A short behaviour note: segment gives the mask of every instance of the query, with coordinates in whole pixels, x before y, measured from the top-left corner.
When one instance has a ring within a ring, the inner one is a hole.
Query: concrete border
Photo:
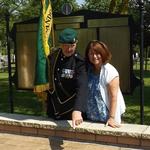
[[[150,149],[150,126],[145,125],[129,124],[124,124],[119,128],[112,128],[103,124],[99,123],[87,122],[85,121],[79,126],[74,129],[71,126],[71,120],[64,120],[58,121],[44,117],[15,114],[4,113],[0,113],[0,132],[3,132],[19,134],[26,134],[36,136],[43,136],[47,137],[50,136],[61,137],[76,140],[82,140],[86,142],[90,141],[91,142],[101,142],[111,144],[120,145],[124,145],[129,147],[133,147]]]

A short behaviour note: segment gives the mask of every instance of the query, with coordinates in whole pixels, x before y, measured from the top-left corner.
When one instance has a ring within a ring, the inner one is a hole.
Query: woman
[[[119,85],[119,75],[117,70],[109,63],[108,63],[111,59],[111,53],[107,47],[104,43],[96,40],[93,40],[88,43],[86,50],[85,57],[87,62],[88,82],[88,92],[89,90],[88,98],[86,114],[87,112],[87,118],[93,121],[96,121],[103,122],[112,127],[117,128],[115,127],[120,127],[121,120],[121,116],[125,111],[125,105],[124,101]]]

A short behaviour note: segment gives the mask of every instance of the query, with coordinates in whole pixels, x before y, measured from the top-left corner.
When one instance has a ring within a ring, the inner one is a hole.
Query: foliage
[[[35,0],[37,1],[33,0],[27,0],[26,3],[26,5],[22,6],[21,10],[20,8],[17,18],[18,16],[17,20],[26,20],[30,18],[33,18],[39,16],[40,12],[40,7],[41,9],[40,1],[42,0]]]
[[[122,0],[122,2],[121,2],[118,10],[119,14],[128,14],[128,6],[129,0]]]
[[[39,4],[33,0],[5,0],[0,0],[0,23],[1,21],[0,28],[0,39],[1,43],[0,47],[1,53],[4,53],[4,50],[6,46],[6,37],[3,35],[6,35],[6,21],[8,17],[9,21],[9,27],[11,31],[12,25],[13,27],[14,22],[20,21],[24,19],[29,19],[29,15],[30,17],[34,17],[36,13],[38,16],[39,12],[39,7],[36,8],[35,5]],[[39,1],[41,0],[37,0]],[[28,10],[30,11],[27,11]]]
[[[133,17],[134,21],[134,36],[133,40],[134,46],[138,45],[140,42],[140,15],[139,2],[134,0],[130,0],[129,5],[129,15],[130,13]],[[146,50],[149,46],[150,48],[150,2],[147,0],[145,0],[144,3],[143,9],[145,10],[143,10],[144,16],[144,47]]]
[[[110,0],[105,1],[107,0],[98,0],[100,1],[94,0],[85,0],[85,4],[83,5],[82,6],[83,9],[94,10],[95,11],[108,12],[109,10],[109,8]]]
[[[128,10],[128,0],[106,0],[108,1],[104,0],[98,0],[100,1],[94,0],[85,0],[85,4],[82,5],[82,8],[90,10],[105,12],[114,13],[126,14]]]
[[[10,22],[17,21],[37,16],[38,14],[39,16],[40,6],[40,0],[35,1],[33,0],[4,0],[6,1],[0,0],[0,3],[1,9],[0,13],[3,18],[1,19],[5,19],[5,16],[8,15],[9,15],[9,17],[13,20],[10,20]]]

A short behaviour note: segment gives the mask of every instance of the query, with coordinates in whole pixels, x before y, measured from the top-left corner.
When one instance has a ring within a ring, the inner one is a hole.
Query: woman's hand
[[[117,123],[114,119],[114,118],[111,117],[107,120],[106,127],[107,125],[112,127],[115,128],[119,128],[121,125]]]

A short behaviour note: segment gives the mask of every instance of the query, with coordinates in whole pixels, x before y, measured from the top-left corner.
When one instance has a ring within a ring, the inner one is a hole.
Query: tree
[[[35,0],[37,1],[33,0],[27,0],[26,3],[26,5],[22,6],[23,7],[19,10],[18,17],[19,20],[28,20],[30,18],[38,17],[40,13],[41,5],[41,0]]]
[[[132,0],[130,0],[129,3],[129,14],[132,15],[132,16],[134,20],[134,30],[136,38],[134,38],[134,45],[137,45],[139,42],[140,34],[139,36],[140,30],[140,14],[139,5],[138,1]],[[150,46],[150,41],[149,43],[150,35],[150,4],[149,0],[145,0],[144,3],[144,37],[145,35],[144,42],[144,46],[145,48],[149,46]]]
[[[119,1],[120,0],[111,0],[109,8],[109,12],[111,13],[115,13],[117,4]]]
[[[109,12],[112,13],[127,14],[128,14],[128,6],[129,0],[111,0],[109,8]]]
[[[2,47],[1,50],[3,50],[5,46],[6,40],[4,35],[6,35],[6,21],[10,21],[9,22],[10,27],[9,25],[10,31],[12,27],[14,23],[14,22],[19,21],[26,19],[30,17],[33,17],[39,15],[40,8],[39,10],[40,4],[40,0],[35,1],[33,0],[5,0],[0,0],[0,23],[1,21],[0,28],[0,40],[2,44],[1,43]]]
[[[116,13],[123,14],[127,14],[128,10],[128,1],[130,0],[106,0],[108,1],[104,0],[98,0],[100,1],[94,0],[85,0],[85,4],[81,6],[83,7],[82,8],[91,10],[103,12]]]
[[[105,1],[107,0],[98,0],[100,1],[94,0],[85,0],[85,2],[83,6],[82,4],[82,8],[90,10],[99,11],[104,12],[108,12],[109,10],[109,8],[110,0]]]
[[[19,6],[20,3],[24,1],[12,0],[7,0],[3,1],[5,0],[0,0],[0,23],[1,21],[0,27],[1,31],[0,29],[0,33],[1,49],[1,53],[4,53],[4,48],[6,44],[6,36],[3,35],[6,35],[6,20],[7,18],[10,19],[11,14],[14,14],[18,11],[16,11]],[[13,23],[11,23],[10,22],[11,27]],[[11,20],[9,21],[11,22]]]

